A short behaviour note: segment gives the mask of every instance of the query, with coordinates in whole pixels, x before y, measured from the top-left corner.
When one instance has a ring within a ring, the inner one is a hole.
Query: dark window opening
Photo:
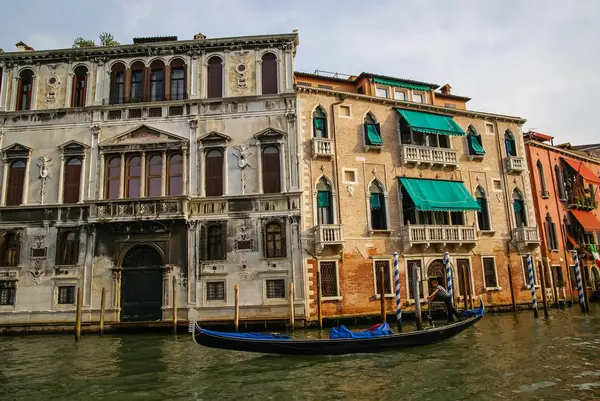
[[[515,221],[516,227],[527,227],[527,217],[523,197],[519,191],[515,189],[513,192],[513,209],[515,217]]]
[[[65,167],[64,186],[63,191],[63,203],[76,203],[79,201],[80,189],[81,178],[82,160],[77,157],[73,157],[68,160]]]
[[[505,143],[505,147],[507,154],[507,156],[512,157],[517,157],[516,144],[513,134],[506,130],[504,138]]]
[[[20,262],[20,242],[19,235],[14,232],[7,232],[1,238],[2,242],[1,247],[2,254],[1,255],[2,259],[1,261],[3,267],[16,267]]]
[[[26,69],[20,73],[19,77],[18,90],[17,105],[16,109],[21,111],[30,110],[32,105],[33,89],[33,71]]]
[[[59,286],[58,289],[58,298],[57,303],[60,304],[75,304],[75,286]]]
[[[315,110],[313,118],[313,122],[314,136],[316,138],[328,138],[327,122],[325,113],[320,107]]]
[[[131,77],[130,100],[132,102],[140,102],[144,100],[144,82],[145,68],[143,64],[139,63],[134,63],[131,68]]]
[[[120,157],[114,157],[109,159],[107,163],[106,174],[106,184],[105,195],[106,199],[118,199],[120,196],[120,187],[121,165],[121,161]]]
[[[110,104],[123,104],[125,95],[125,65],[121,63],[118,63],[112,66],[111,77],[110,99],[109,100]]]
[[[87,82],[88,70],[85,66],[79,66],[74,70],[73,83],[72,103],[72,107],[85,107],[86,103]]]
[[[334,224],[333,213],[333,202],[332,195],[331,186],[325,178],[321,178],[316,188],[317,190],[317,198],[318,220],[318,224],[321,225]]]
[[[385,198],[383,189],[379,183],[375,181],[369,186],[370,196],[370,202],[371,225],[372,229],[377,230],[386,230],[387,228],[386,211]]]
[[[219,150],[214,149],[207,152],[205,159],[206,163],[205,180],[206,178],[206,196],[219,196],[223,195],[223,153]]]
[[[165,100],[164,87],[164,65],[162,65],[162,62],[155,62],[151,65],[150,88],[151,101],[160,101]]]
[[[206,297],[207,301],[225,301],[225,282],[206,282]]]
[[[207,75],[207,81],[208,85],[207,90],[207,98],[218,98],[223,97],[223,70],[222,61],[220,57],[213,56],[208,60]]]
[[[376,294],[381,296],[381,270],[383,269],[384,274],[384,278],[385,294],[392,294],[392,282],[390,272],[390,262],[386,260],[384,261],[375,261],[375,268]]]
[[[475,193],[475,197],[480,209],[477,213],[477,220],[479,229],[483,231],[487,231],[491,229],[489,207],[486,194],[481,187],[477,187]]]
[[[79,236],[76,232],[72,231],[68,231],[60,233],[56,253],[56,265],[78,265],[79,247]]]
[[[323,297],[334,297],[338,295],[338,287],[336,267],[336,261],[332,261],[330,262],[320,262],[321,293]]]
[[[278,65],[276,56],[272,53],[267,53],[262,56],[262,94],[276,94],[278,89],[277,80],[278,76],[277,71],[277,65]]]
[[[285,241],[284,228],[280,223],[273,222],[266,225],[265,230],[265,258],[277,258],[286,256],[286,246]]]
[[[15,305],[16,293],[16,285],[15,281],[0,281],[0,305],[4,306]]]
[[[495,262],[494,258],[488,257],[483,257],[484,280],[484,284],[486,288],[494,288],[498,287],[496,275],[496,269]]]
[[[415,298],[413,282],[413,272],[415,269],[420,272],[422,268],[421,261],[419,260],[408,260],[407,263],[408,270],[407,274],[408,274],[409,295],[409,299],[413,299]],[[424,298],[423,285],[422,279],[418,284],[419,291],[420,295],[420,298]]]
[[[274,146],[267,146],[262,151],[262,175],[263,193],[277,193],[281,192],[281,182],[280,159],[279,149]]]
[[[7,189],[6,200],[6,206],[13,206],[20,205],[23,200],[24,180],[26,179],[25,175],[26,165],[25,161],[21,160],[16,160],[9,165]]]
[[[223,246],[223,228],[219,225],[210,225],[207,230],[207,245],[206,260],[224,260],[225,256]]]
[[[273,280],[266,280],[266,298],[286,298],[285,283],[285,279],[275,279]]]

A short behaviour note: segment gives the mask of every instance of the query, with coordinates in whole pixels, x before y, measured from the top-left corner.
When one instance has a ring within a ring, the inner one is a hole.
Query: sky
[[[28,0],[26,13],[21,2],[3,0],[0,30],[0,49],[15,51],[14,44],[21,40],[38,50],[71,47],[74,37],[95,38],[102,32],[111,32],[120,43],[132,43],[132,38],[142,36],[177,36],[181,39],[192,39],[194,34],[200,32],[210,38],[292,32],[297,28],[300,39],[295,62],[295,70],[307,72],[322,70],[356,75],[363,71],[452,86],[452,93],[471,97],[468,109],[527,118],[524,131],[529,129],[555,136],[555,143],[569,142],[576,144],[600,142],[599,124],[595,122],[595,100],[600,94],[600,0],[496,0],[397,0],[345,1],[305,0],[292,2],[287,0],[178,0],[170,2],[154,0],[104,0],[99,2],[82,0]]]

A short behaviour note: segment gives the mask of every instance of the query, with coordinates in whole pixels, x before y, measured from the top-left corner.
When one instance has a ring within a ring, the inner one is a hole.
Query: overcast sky
[[[3,0],[0,30],[0,48],[12,52],[20,39],[37,50],[70,47],[74,37],[96,38],[101,31],[111,32],[122,43],[131,43],[133,37],[175,35],[182,39],[191,39],[197,31],[211,37],[283,33],[298,29],[300,37],[295,70],[313,72],[317,69],[352,74],[364,71],[441,84],[450,83],[454,94],[470,96],[469,109],[526,117],[525,130],[532,129],[555,136],[558,142],[570,141],[574,144],[600,142],[595,99],[600,96],[600,0],[523,0],[519,1],[443,0],[373,0],[369,1],[285,0],[176,0],[169,2],[154,0],[104,0],[100,1],[70,0],[27,0],[26,12],[22,1]]]

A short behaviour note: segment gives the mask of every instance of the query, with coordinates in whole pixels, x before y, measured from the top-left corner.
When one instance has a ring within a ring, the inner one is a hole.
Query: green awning
[[[370,145],[375,145],[379,146],[384,144],[383,143],[380,134],[380,128],[379,123],[373,124],[366,123],[366,127],[367,139],[367,144]]]
[[[330,202],[329,201],[330,197],[329,195],[329,191],[318,191],[317,194],[317,206],[320,208],[326,208],[330,206]]]
[[[387,85],[406,88],[410,89],[428,91],[431,89],[430,87],[421,85],[408,83],[406,82],[388,79],[378,78],[374,77],[373,79],[374,83],[378,84]]]
[[[469,151],[471,155],[475,155],[484,156],[486,152],[485,151],[482,146],[479,142],[479,140],[476,136],[472,135],[471,135],[466,138],[468,138],[469,146]]]
[[[450,116],[442,115],[403,109],[396,109],[412,129],[419,132],[444,135],[463,136],[466,134]]]
[[[325,119],[321,117],[315,117],[314,119],[315,129],[319,130],[323,130],[325,126]]]
[[[378,210],[376,209],[380,209],[381,205],[379,193],[371,193],[370,196],[370,203],[371,209]]]
[[[417,210],[424,211],[462,211],[473,210],[477,211],[482,210],[478,204],[468,192],[466,188],[462,182],[429,179],[411,178],[400,177],[399,179],[401,184],[406,190],[410,197],[413,201]]]

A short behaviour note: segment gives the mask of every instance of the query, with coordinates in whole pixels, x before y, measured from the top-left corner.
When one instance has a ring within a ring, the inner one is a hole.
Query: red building
[[[570,144],[554,146],[552,137],[536,132],[524,133],[524,139],[529,168],[531,175],[532,191],[535,204],[536,216],[541,233],[541,252],[546,267],[550,267],[546,281],[554,296],[561,300],[573,301],[577,297],[572,250],[577,250],[581,263],[584,282],[589,294],[595,290],[600,289],[600,271],[592,254],[595,245],[600,244],[600,212],[598,208],[600,179],[600,159],[594,158],[582,152],[570,148]]]

